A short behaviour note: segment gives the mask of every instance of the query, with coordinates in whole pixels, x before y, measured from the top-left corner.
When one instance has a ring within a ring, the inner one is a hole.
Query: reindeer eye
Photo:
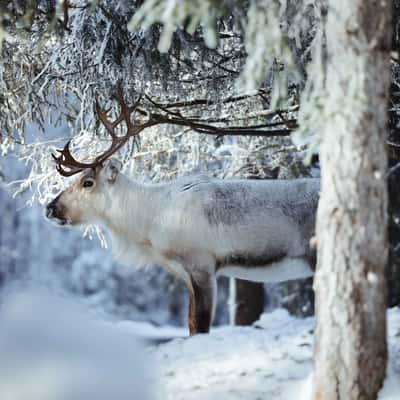
[[[83,187],[87,188],[88,187],[92,187],[94,184],[93,180],[85,180],[83,183]]]

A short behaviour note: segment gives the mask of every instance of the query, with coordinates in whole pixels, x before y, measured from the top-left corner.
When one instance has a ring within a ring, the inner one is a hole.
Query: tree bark
[[[387,258],[387,195],[385,179],[387,164],[385,145],[387,126],[387,98],[389,82],[389,56],[391,37],[390,20],[391,0],[331,0],[326,27],[328,59],[327,64],[327,86],[328,94],[324,106],[326,121],[321,137],[320,159],[322,167],[321,186],[321,196],[317,219],[318,261],[315,282],[317,323],[314,356],[314,373],[313,400],[365,400],[376,399],[384,378],[387,358],[386,339],[386,289],[384,271]]]

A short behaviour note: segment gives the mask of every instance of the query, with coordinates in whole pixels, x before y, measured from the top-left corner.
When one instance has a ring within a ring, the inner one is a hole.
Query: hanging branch
[[[265,137],[288,136],[297,125],[296,120],[285,120],[277,122],[270,122],[246,127],[242,126],[229,126],[225,127],[217,126],[203,122],[201,118],[197,118],[183,115],[180,111],[170,109],[156,102],[146,95],[138,97],[132,106],[127,105],[125,101],[122,84],[121,80],[117,86],[115,98],[119,104],[120,112],[118,116],[114,121],[110,121],[108,115],[108,110],[102,110],[96,101],[96,112],[98,118],[107,131],[111,138],[111,145],[105,152],[97,156],[93,162],[89,163],[80,162],[73,157],[70,150],[70,141],[66,143],[64,149],[58,151],[60,155],[53,157],[57,165],[57,171],[62,175],[67,177],[75,174],[86,168],[94,168],[102,163],[126,144],[130,138],[134,138],[147,128],[158,125],[167,124],[186,127],[200,133],[221,136],[227,135],[238,136],[261,136]],[[140,106],[143,102],[143,98],[152,105],[156,111],[150,111]],[[118,137],[116,130],[123,122],[126,127],[126,131],[124,135]],[[136,112],[145,118],[132,122],[131,116]]]

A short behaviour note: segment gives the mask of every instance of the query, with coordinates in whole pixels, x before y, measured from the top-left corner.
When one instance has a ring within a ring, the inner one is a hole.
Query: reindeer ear
[[[108,182],[113,183],[114,183],[119,173],[122,168],[122,163],[118,160],[114,158],[112,158],[105,161],[103,167],[103,172],[105,177]]]

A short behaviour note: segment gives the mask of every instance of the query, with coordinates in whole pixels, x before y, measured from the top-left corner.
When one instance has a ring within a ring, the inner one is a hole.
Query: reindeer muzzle
[[[58,203],[58,198],[56,198],[46,206],[45,213],[46,218],[57,223],[59,225],[64,225],[68,222],[64,216]]]

